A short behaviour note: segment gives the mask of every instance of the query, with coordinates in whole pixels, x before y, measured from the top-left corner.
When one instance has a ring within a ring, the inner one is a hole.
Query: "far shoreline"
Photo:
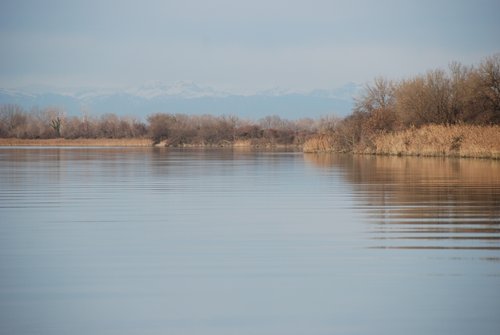
[[[196,143],[169,145],[167,140],[156,143],[150,138],[87,138],[69,139],[63,138],[39,139],[0,138],[0,148],[19,147],[33,148],[52,147],[57,147],[134,148],[211,149],[262,150],[286,150],[301,151],[306,154],[318,154],[339,153],[357,155],[388,156],[417,157],[431,157],[500,160],[500,146],[498,140],[499,130],[498,126],[443,126],[435,125],[424,127],[420,129],[412,129],[400,132],[381,134],[374,139],[376,148],[357,148],[351,151],[342,150],[336,147],[333,139],[329,136],[321,135],[313,136],[303,144],[294,144],[290,145],[248,140],[225,141],[221,143],[214,143],[208,144]],[[456,139],[460,139],[459,147],[455,144]]]
[[[180,149],[196,148],[217,149],[215,148],[228,149],[280,149],[287,150],[292,149],[302,151],[303,145],[292,145],[269,143],[260,142],[258,143],[253,143],[250,141],[240,141],[230,142],[226,141],[218,144],[190,144],[168,145],[166,140],[155,144],[150,138],[123,138],[119,139],[105,138],[91,138],[67,139],[63,138],[39,139],[0,138],[0,148],[17,147],[125,147],[132,147],[169,148],[182,148]]]
[[[146,138],[135,138],[113,139],[102,138],[88,139],[67,139],[63,138],[47,139],[29,139],[7,138],[0,138],[0,147],[75,147],[153,147],[153,144],[151,140]]]

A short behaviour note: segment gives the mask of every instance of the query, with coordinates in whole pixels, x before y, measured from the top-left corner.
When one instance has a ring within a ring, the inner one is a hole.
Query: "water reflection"
[[[0,148],[0,334],[193,334],[428,334],[499,334],[500,284],[498,165],[488,161],[465,161],[339,156],[305,156],[301,153],[224,150],[173,150],[161,148]]]
[[[353,185],[355,197],[358,201],[354,209],[364,213],[369,224],[368,230],[373,241],[372,248],[410,249],[500,250],[500,162],[487,160],[366,156],[334,155],[311,155],[304,155],[307,162],[325,171],[336,169],[342,171],[343,177]]]

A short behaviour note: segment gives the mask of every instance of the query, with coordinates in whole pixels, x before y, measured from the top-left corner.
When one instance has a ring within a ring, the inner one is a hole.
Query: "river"
[[[122,334],[289,334],[500,334],[500,162],[488,160],[304,154],[299,152],[236,150],[180,150],[160,148],[0,148],[0,334]]]

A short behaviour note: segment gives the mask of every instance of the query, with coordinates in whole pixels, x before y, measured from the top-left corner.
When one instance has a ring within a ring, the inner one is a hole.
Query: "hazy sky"
[[[0,87],[16,87],[38,85],[65,87],[120,87],[131,86],[154,80],[169,82],[188,80],[222,89],[237,90],[258,90],[277,86],[294,89],[333,88],[351,81],[363,83],[381,75],[396,79],[438,67],[446,67],[449,62],[455,60],[468,64],[476,63],[486,56],[500,51],[500,0],[446,0],[388,1],[258,0],[247,1],[227,0],[193,1],[189,0],[139,1],[81,0],[1,0],[0,5]]]

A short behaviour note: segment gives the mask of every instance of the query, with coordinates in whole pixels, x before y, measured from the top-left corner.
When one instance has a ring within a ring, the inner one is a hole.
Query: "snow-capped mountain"
[[[269,89],[268,89],[257,92],[256,95],[272,97],[276,97],[289,95],[302,94],[306,94],[306,92],[279,87],[274,87]]]
[[[203,87],[191,81],[180,81],[170,85],[160,81],[155,81],[140,85],[142,86],[127,89],[125,93],[147,99],[160,98],[173,98],[171,97],[188,99],[206,97],[223,97],[229,95],[226,93],[217,91],[209,87]]]
[[[31,93],[23,92],[19,90],[11,89],[4,89],[0,88],[0,96],[7,96],[9,97],[21,99],[26,98],[32,98],[36,97],[36,94]]]
[[[59,92],[47,90],[43,93],[35,93],[25,90],[0,89],[0,104],[16,104],[28,110],[35,106],[41,108],[53,106],[66,110],[69,115],[77,115],[83,110],[98,115],[110,113],[143,117],[156,112],[197,114],[204,113],[217,115],[224,114],[232,114],[247,118],[258,118],[268,115],[277,115],[289,118],[316,117],[333,113],[342,116],[349,114],[352,107],[353,97],[360,92],[360,85],[350,83],[339,88],[330,90],[322,89],[307,91],[297,91],[279,88],[275,88],[253,93],[230,93],[199,85],[190,81],[183,81],[169,84],[159,81],[153,81],[139,86],[122,89],[82,89],[73,91]]]

